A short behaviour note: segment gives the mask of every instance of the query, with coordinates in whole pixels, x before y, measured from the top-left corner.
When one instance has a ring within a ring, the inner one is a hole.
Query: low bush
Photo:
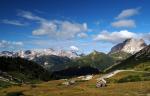
[[[23,93],[19,91],[20,92],[11,92],[6,95],[7,96],[25,96]]]
[[[118,83],[129,82],[130,82],[142,81],[142,78],[138,75],[129,75],[129,76],[122,78],[119,80],[118,79]]]
[[[7,83],[9,82],[0,81],[0,88],[6,88],[12,85],[13,84]]]

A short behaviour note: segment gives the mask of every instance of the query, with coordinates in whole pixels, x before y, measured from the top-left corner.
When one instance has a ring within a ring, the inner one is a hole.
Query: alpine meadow
[[[150,23],[149,0],[0,0],[0,77],[0,96],[150,96]]]

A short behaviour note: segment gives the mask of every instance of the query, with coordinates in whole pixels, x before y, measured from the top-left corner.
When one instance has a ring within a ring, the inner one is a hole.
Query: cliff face
[[[129,38],[131,39],[127,39],[121,43],[118,44],[111,48],[111,51],[109,52],[110,54],[118,52],[124,52],[128,53],[133,54],[141,50],[142,49],[147,46],[144,40],[142,39],[137,39]]]

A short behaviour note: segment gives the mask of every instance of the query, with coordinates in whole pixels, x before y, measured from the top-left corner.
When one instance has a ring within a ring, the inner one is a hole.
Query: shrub
[[[11,92],[6,95],[7,96],[25,96],[23,93],[19,91],[20,92]]]
[[[122,78],[119,80],[118,79],[118,83],[129,82],[142,81],[142,78],[140,76],[136,75],[129,75],[129,76]]]
[[[6,88],[12,85],[13,84],[7,83],[9,82],[0,81],[0,88]]]

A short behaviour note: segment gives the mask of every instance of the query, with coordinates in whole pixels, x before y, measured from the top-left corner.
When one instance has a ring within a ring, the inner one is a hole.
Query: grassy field
[[[133,72],[129,71],[123,71],[125,72],[118,73],[114,76],[108,79],[107,78],[107,82],[112,83],[118,83],[129,82],[144,81],[150,81],[150,72],[146,71],[148,72],[144,71],[131,71]]]
[[[15,94],[25,94],[21,96],[150,96],[150,81],[142,81],[134,82],[116,83],[112,83],[114,82],[109,83],[107,87],[99,88],[95,88],[96,78],[100,77],[97,74],[92,80],[83,82],[78,82],[73,85],[68,86],[62,85],[60,84],[65,81],[63,80],[55,80],[47,82],[42,83],[40,84],[28,85],[14,86],[2,89],[0,89],[0,96],[19,96],[21,95],[12,95],[12,93]],[[120,79],[130,74],[136,74],[138,73],[124,72],[122,73],[120,73],[115,76],[114,76],[110,79]]]

